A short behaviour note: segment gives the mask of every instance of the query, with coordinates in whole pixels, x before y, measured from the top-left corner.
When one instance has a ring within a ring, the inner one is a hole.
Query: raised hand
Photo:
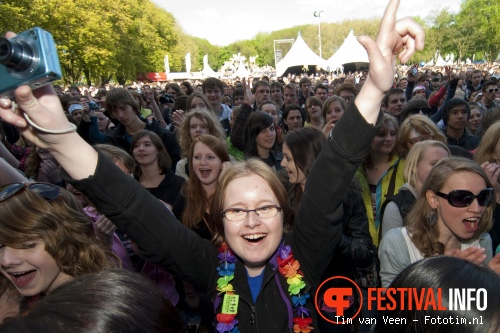
[[[247,84],[246,78],[243,78],[242,81],[242,88],[244,91],[244,99],[245,103],[252,105],[255,101],[255,98],[253,94],[249,85],[250,84]]]
[[[484,162],[481,166],[491,183],[495,192],[497,200],[498,202],[500,199],[500,185],[499,181],[500,173],[500,166],[496,163]]]
[[[416,49],[422,50],[424,46],[425,33],[422,27],[412,19],[408,17],[396,21],[396,14],[399,4],[399,0],[390,0],[380,24],[379,31],[376,40],[376,44],[367,36],[360,36],[358,39],[367,49],[370,60],[370,71],[369,76],[374,83],[380,90],[385,92],[391,88],[393,82],[395,66],[395,57],[396,53],[402,63],[406,63],[414,53]],[[391,75],[386,74],[391,72]]]
[[[22,86],[16,89],[14,94],[17,107],[8,99],[0,98],[0,118],[5,121],[18,127],[23,137],[38,147],[49,150],[63,168],[75,179],[85,178],[94,173],[97,162],[97,152],[89,145],[74,131],[76,127],[69,123],[58,97],[51,85],[46,85],[33,91],[29,86]],[[44,130],[37,130],[26,121],[25,114],[29,116],[32,122]],[[16,35],[9,31],[6,35],[9,39]]]
[[[103,215],[99,217],[99,219],[95,222],[96,232],[101,235],[102,235],[103,239],[105,239],[108,245],[112,246],[114,233],[117,229],[117,227],[105,216]]]
[[[403,64],[414,54],[415,50],[422,50],[424,46],[425,33],[422,27],[411,18],[405,18],[400,20],[396,20],[396,14],[399,4],[399,0],[390,0],[380,24],[379,30],[376,41],[367,36],[359,36],[358,41],[364,46],[367,51],[370,62],[370,71],[367,79],[356,99],[355,103],[363,116],[371,123],[375,123],[383,96],[393,85],[395,70],[395,59],[396,53]]]
[[[485,249],[481,247],[476,246],[472,246],[464,250],[457,250],[459,249],[452,250],[448,252],[445,252],[445,255],[451,256],[466,260],[473,263],[478,265],[482,265],[488,256],[485,253]]]
[[[334,127],[335,125],[334,121],[336,121],[335,119],[331,119],[331,120],[327,122],[323,128],[322,133],[323,131],[323,133],[327,139],[330,137],[330,133]]]
[[[15,98],[18,107],[12,113],[12,102],[8,99],[0,99],[0,117],[4,120],[18,127],[25,138],[36,146],[42,148],[48,149],[50,145],[65,141],[65,135],[44,133],[38,131],[30,126],[24,116],[25,113],[29,115],[33,122],[42,127],[51,130],[58,130],[70,128],[71,126],[60,103],[59,99],[51,85],[46,85],[34,91],[28,86],[22,86],[16,89],[15,94]]]
[[[500,253],[498,253],[489,261],[488,266],[498,274],[500,274]]]
[[[172,113],[172,120],[175,125],[176,128],[180,128],[183,121],[185,117],[184,112],[183,110],[177,110]]]

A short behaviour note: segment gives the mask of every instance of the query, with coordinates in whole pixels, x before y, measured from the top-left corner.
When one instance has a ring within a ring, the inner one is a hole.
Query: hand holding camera
[[[30,84],[30,80],[21,81],[19,79],[17,84],[27,84],[14,89],[11,94],[16,97],[17,109],[10,98],[5,98],[8,94],[2,93],[0,100],[0,116],[3,120],[20,128],[24,137],[29,141],[42,148],[54,147],[58,145],[71,147],[72,144],[68,138],[77,138],[77,136],[62,136],[58,134],[73,132],[77,127],[70,123],[65,115],[59,99],[51,85],[45,84],[33,91]],[[11,75],[8,69],[1,67],[0,72],[3,78]],[[6,39],[15,39],[16,34],[7,31]],[[35,126],[40,129],[37,132]],[[5,88],[5,82],[3,82],[3,87]],[[48,83],[46,76],[45,83]],[[40,63],[39,59],[36,63]]]
[[[39,28],[34,28],[17,35],[10,34],[11,38],[4,37],[0,38],[0,97],[4,97],[8,98],[13,97],[15,89],[23,85],[29,85],[32,89],[36,89],[50,82],[61,78],[62,74],[56,47],[51,34]]]

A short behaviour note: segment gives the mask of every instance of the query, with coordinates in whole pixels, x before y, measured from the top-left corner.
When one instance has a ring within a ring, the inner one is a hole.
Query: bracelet
[[[68,123],[70,124],[70,128],[59,130],[53,130],[44,128],[34,123],[28,115],[27,113],[23,113],[26,120],[31,126],[40,131],[44,133],[55,134],[62,134],[74,132],[77,130],[77,126],[72,123]],[[17,105],[13,100],[11,106],[13,112],[15,112]]]
[[[34,123],[26,113],[25,112],[24,116],[27,121],[31,126],[44,133],[55,134],[64,134],[74,132],[77,130],[77,126],[72,123],[68,123],[70,124],[70,128],[58,130],[53,130],[44,128]]]

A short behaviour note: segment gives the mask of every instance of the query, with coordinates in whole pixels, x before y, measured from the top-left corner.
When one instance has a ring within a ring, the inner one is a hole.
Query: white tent
[[[208,61],[208,55],[205,55],[203,58],[203,68],[202,72],[203,76],[208,77],[220,77],[220,74],[216,72],[209,66]]]
[[[353,30],[351,30],[340,47],[327,61],[329,68],[333,71],[341,67],[345,64],[352,63],[366,64],[367,68],[369,61],[367,53],[363,46],[358,42],[354,35]]]
[[[310,49],[301,36],[299,31],[298,37],[289,51],[285,56],[276,66],[276,76],[280,77],[290,68],[300,66],[300,67],[307,66],[318,66],[326,70],[327,68],[327,64],[325,60],[320,57]]]
[[[238,77],[241,79],[242,78],[247,78],[250,74],[250,73],[245,67],[244,63],[240,61],[238,68],[238,69],[232,76],[233,78]]]
[[[438,58],[437,58],[435,66],[446,66],[447,64],[447,62],[440,56],[442,55],[438,55]]]

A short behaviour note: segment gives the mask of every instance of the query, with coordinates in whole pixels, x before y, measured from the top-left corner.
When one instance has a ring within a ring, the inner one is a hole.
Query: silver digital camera
[[[62,74],[56,47],[51,34],[41,28],[35,27],[9,39],[4,37],[0,39],[0,97],[9,98],[13,96],[16,88],[22,85],[28,85],[33,89],[38,88],[50,82],[61,78]]]

